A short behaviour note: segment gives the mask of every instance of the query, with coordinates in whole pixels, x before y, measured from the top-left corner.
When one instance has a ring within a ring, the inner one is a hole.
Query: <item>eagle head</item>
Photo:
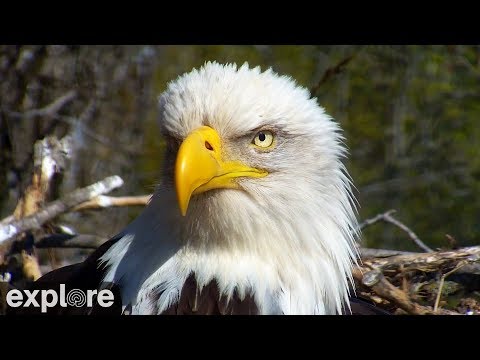
[[[341,313],[348,302],[349,281],[355,256],[356,219],[348,175],[342,161],[346,154],[339,126],[310,95],[308,90],[296,84],[291,78],[255,67],[206,63],[202,68],[190,72],[171,82],[159,98],[159,125],[167,144],[162,180],[151,202],[142,215],[125,230],[123,245],[116,245],[105,257],[110,263],[110,280],[124,283],[122,296],[142,310],[149,306],[141,303],[152,291],[163,294],[155,298],[157,311],[164,309],[177,300],[187,276],[194,273],[200,289],[214,279],[221,295],[230,298],[236,292],[240,297],[252,294],[261,313],[320,314]],[[143,254],[129,260],[129,253]]]

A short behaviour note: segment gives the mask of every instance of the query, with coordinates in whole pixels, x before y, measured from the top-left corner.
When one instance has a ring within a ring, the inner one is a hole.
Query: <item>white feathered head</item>
[[[160,125],[169,145],[166,157],[164,180],[160,187],[162,192],[174,191],[179,205],[173,204],[169,211],[176,213],[174,223],[177,239],[194,253],[209,254],[209,262],[204,264],[204,282],[215,276],[226,293],[232,286],[253,288],[260,300],[273,292],[279,306],[287,313],[339,313],[348,299],[348,281],[355,256],[354,243],[356,224],[348,175],[342,162],[346,152],[338,125],[310,95],[306,89],[297,85],[291,78],[254,67],[208,63],[198,70],[194,70],[172,82],[160,98]],[[246,258],[250,261],[234,261]]]

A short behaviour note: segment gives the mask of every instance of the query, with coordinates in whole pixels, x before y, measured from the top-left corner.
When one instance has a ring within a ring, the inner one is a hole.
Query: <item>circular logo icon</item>
[[[71,306],[80,307],[84,306],[86,302],[86,297],[85,293],[81,290],[77,289],[73,289],[68,292],[66,299],[67,304]]]

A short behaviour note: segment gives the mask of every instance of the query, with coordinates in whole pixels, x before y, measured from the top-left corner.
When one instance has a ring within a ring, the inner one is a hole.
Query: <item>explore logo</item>
[[[65,284],[60,284],[59,293],[55,290],[51,289],[35,290],[24,290],[12,289],[7,292],[5,300],[7,305],[14,308],[21,307],[32,307],[41,308],[41,313],[46,313],[48,309],[54,307],[58,304],[62,307],[72,306],[75,307],[82,307],[86,305],[88,307],[93,307],[95,300],[98,305],[105,308],[113,305],[114,301],[114,295],[111,290],[106,289],[100,290],[88,290],[85,292],[79,289],[73,289],[66,293]]]

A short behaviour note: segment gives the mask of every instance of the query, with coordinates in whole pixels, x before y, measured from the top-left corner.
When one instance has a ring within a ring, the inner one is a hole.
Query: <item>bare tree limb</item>
[[[375,217],[366,220],[359,225],[359,228],[362,229],[375,223],[379,221],[383,221],[394,225],[398,227],[407,233],[409,237],[413,240],[415,244],[425,251],[428,252],[433,252],[433,250],[422,242],[414,232],[404,224],[394,218],[391,214],[397,211],[392,209],[384,213],[376,215]]]
[[[80,203],[84,202],[102,194],[107,193],[123,185],[123,180],[118,176],[110,176],[101,181],[81,189],[78,189],[58,200],[52,202],[47,205],[41,210],[25,218],[7,223],[0,228],[0,244],[3,245],[10,240],[19,234],[28,230],[38,229],[46,222],[67,211]]]
[[[52,191],[54,177],[63,170],[70,155],[71,138],[67,136],[60,140],[53,136],[49,136],[35,142],[33,158],[34,165],[32,178],[30,183],[19,200],[16,206],[11,220],[2,224],[6,226],[13,221],[18,221],[34,214],[39,211],[44,204],[48,201]],[[41,276],[40,268],[35,253],[29,254],[22,250],[21,262],[24,275],[27,279],[36,280]],[[0,263],[5,261],[3,251],[0,259]]]
[[[91,130],[86,126],[82,122],[80,117],[76,118],[67,116],[58,116],[55,118],[70,125],[78,128],[81,132],[102,144],[106,146],[114,148],[117,145],[106,137],[99,134]]]
[[[11,116],[18,117],[30,118],[37,117],[45,117],[52,118],[65,106],[72,101],[77,97],[77,92],[74,90],[70,90],[65,94],[58,98],[48,105],[42,108],[29,110],[25,112],[21,113],[9,111],[6,112]]]
[[[99,196],[80,204],[72,209],[75,211],[79,211],[91,209],[101,209],[109,207],[137,206],[146,206],[149,202],[151,198],[152,194],[147,195],[118,197],[105,196],[103,195]]]
[[[425,251],[428,252],[433,252],[433,250],[422,242],[418,237],[412,230],[389,214],[385,214],[384,219],[384,221],[388,222],[395,225],[407,233],[412,240],[413,240],[415,244]]]
[[[35,246],[38,248],[71,248],[92,249],[96,249],[106,241],[109,239],[99,237],[101,236],[81,234],[82,235],[58,234],[53,234],[42,238],[35,242]]]
[[[68,135],[60,140],[53,136],[49,136],[35,142],[34,147],[34,168],[31,182],[18,202],[13,215],[16,220],[31,215],[39,210],[48,199],[50,195],[51,191],[53,177],[64,169],[69,158],[70,158],[71,139]],[[6,219],[1,222],[4,223]]]
[[[327,68],[318,82],[313,86],[310,89],[311,96],[315,96],[315,95],[321,86],[333,76],[338,74],[342,72],[343,71],[345,66],[354,58],[354,54],[349,56],[343,59],[337,64],[331,67]]]

